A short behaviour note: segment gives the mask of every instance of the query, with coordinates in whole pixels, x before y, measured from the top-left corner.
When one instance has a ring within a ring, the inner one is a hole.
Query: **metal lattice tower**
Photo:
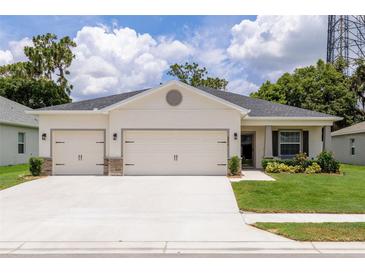
[[[327,48],[327,62],[334,63],[338,58],[342,58],[349,64],[349,68],[347,74],[351,72],[356,61],[361,58],[365,58],[365,15],[328,15],[328,25]]]

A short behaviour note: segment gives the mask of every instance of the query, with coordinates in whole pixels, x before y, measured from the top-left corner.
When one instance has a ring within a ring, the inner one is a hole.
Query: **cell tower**
[[[356,60],[361,58],[365,58],[365,15],[328,15],[328,25],[327,48],[327,62],[334,63],[338,58],[342,58],[349,64],[349,68],[347,73],[350,74],[355,64]]]

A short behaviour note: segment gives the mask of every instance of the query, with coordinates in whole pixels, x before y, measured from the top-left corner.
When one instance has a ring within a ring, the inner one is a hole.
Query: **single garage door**
[[[124,175],[226,175],[227,169],[227,131],[223,130],[128,130],[124,132],[124,143],[123,147],[124,163]]]
[[[104,131],[98,130],[54,130],[52,134],[53,173],[55,175],[102,175],[104,167]]]

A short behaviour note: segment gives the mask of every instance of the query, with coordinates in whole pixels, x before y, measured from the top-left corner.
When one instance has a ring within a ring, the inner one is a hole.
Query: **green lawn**
[[[342,165],[340,170],[344,173],[340,175],[320,174],[307,175],[305,174],[271,174],[278,181],[244,181],[232,183],[233,188],[240,210],[259,212],[301,212],[312,213],[316,212],[329,213],[365,213],[365,166]]]
[[[295,240],[302,241],[365,241],[365,222],[356,222],[354,223],[256,223],[252,226]]]
[[[29,169],[29,165],[27,164],[21,164],[23,165],[5,166],[0,166],[0,190],[2,190],[13,186],[30,180],[32,178],[26,177],[28,178],[23,178],[23,176],[30,176]]]

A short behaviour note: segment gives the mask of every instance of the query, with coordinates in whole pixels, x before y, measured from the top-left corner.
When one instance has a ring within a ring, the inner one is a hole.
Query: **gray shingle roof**
[[[238,94],[204,87],[199,87],[201,90],[241,107],[251,110],[248,116],[257,117],[273,117],[277,116],[282,117],[331,117],[336,118],[335,116],[299,108],[271,102]],[[37,110],[86,110],[101,109],[136,95],[146,90],[141,90],[118,94],[109,96],[71,103],[43,108]]]
[[[277,116],[282,117],[336,117],[331,115],[330,115],[305,109],[290,106],[271,102],[264,100],[229,92],[203,87],[199,87],[199,89],[203,90],[210,94],[214,95],[220,98],[242,107],[251,110],[248,116],[255,117],[273,117]]]
[[[13,124],[28,126],[33,127],[38,127],[38,121],[36,117],[32,115],[24,113],[26,112],[24,111],[32,110],[31,108],[27,107],[16,102],[10,100],[4,97],[0,96],[0,123]]]
[[[118,102],[120,102],[140,93],[146,90],[147,89],[143,89],[143,90],[128,92],[102,97],[86,100],[75,102],[64,104],[37,109],[37,111],[40,110],[88,110],[101,109],[114,104]]]
[[[337,136],[350,134],[365,133],[365,121],[364,121],[348,127],[332,132],[331,136]]]

